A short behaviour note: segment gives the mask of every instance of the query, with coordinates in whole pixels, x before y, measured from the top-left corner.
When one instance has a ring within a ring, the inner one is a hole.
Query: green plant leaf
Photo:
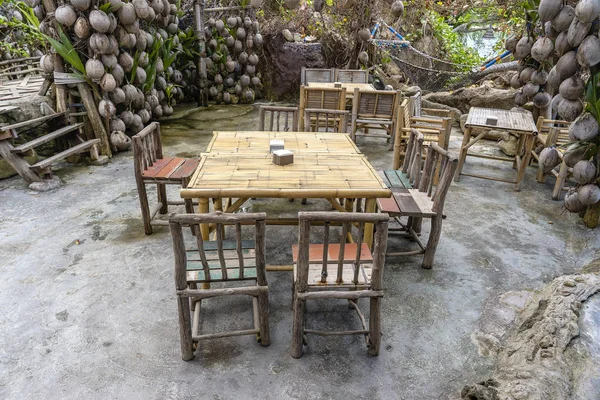
[[[69,39],[59,26],[59,31],[60,41],[57,40],[46,35],[43,35],[44,37],[67,63],[87,77],[84,65]]]

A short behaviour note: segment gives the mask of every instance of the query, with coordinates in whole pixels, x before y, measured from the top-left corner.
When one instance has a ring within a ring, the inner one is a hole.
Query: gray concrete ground
[[[49,193],[32,193],[18,177],[0,182],[0,316],[0,398],[5,399],[246,399],[327,399],[350,398],[381,399],[456,399],[464,385],[488,378],[494,361],[489,357],[489,338],[502,336],[527,295],[560,274],[576,272],[599,255],[600,237],[550,199],[552,183],[536,184],[534,167],[529,169],[522,192],[514,192],[511,185],[465,177],[450,188],[442,237],[433,270],[421,270],[419,257],[386,259],[382,354],[369,358],[362,337],[311,337],[303,359],[295,360],[289,354],[291,327],[291,273],[269,272],[272,345],[263,349],[251,336],[205,341],[192,362],[180,360],[170,232],[159,227],[152,236],[143,235],[133,171],[131,152],[118,155],[104,167],[65,165],[56,171],[66,185]],[[257,126],[257,111],[241,106],[224,110],[212,109],[162,124],[166,154],[191,156],[203,151],[213,129],[250,129]],[[206,301],[205,330],[247,326],[251,323],[250,300],[245,298]],[[342,302],[309,307],[309,325],[327,328],[356,326],[356,318]],[[290,264],[290,247],[298,238],[293,227],[267,227],[269,264]],[[290,214],[300,209],[329,209],[317,200],[305,207],[296,202],[255,200],[248,210]],[[380,140],[360,140],[359,145],[378,169],[391,165],[391,154]],[[504,177],[514,173],[509,164],[469,159],[465,170],[481,169]],[[400,238],[390,238],[390,249],[413,245]],[[460,145],[460,133],[454,133],[451,147],[455,149]]]

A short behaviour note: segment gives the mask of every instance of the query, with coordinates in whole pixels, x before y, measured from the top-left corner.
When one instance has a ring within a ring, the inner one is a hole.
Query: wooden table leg
[[[527,135],[521,134],[520,133],[519,138],[517,145],[517,154],[515,155],[515,159],[513,163],[513,169],[517,169],[519,166],[517,162],[517,159],[520,152],[521,151],[526,140],[526,136],[529,136]]]
[[[522,182],[524,178],[526,170],[528,166],[535,140],[535,136],[527,133],[525,140],[525,153],[522,158],[518,169],[516,182],[515,191],[520,191]]]
[[[364,229],[364,243],[368,244],[369,249],[373,249],[374,224],[365,224]],[[365,213],[372,213],[376,212],[376,198],[367,198],[365,204]]]
[[[463,166],[465,162],[468,150],[467,144],[469,143],[471,136],[471,131],[472,131],[471,127],[466,127],[461,147],[457,169],[454,178],[455,182],[459,182],[462,171]]]
[[[219,198],[214,198],[213,201],[214,210],[215,212],[218,211],[223,212],[223,199]],[[222,225],[222,232],[223,238],[225,235],[225,225]]]
[[[208,213],[209,211],[209,199],[207,198],[200,198],[198,204],[199,202],[198,212],[201,213]],[[209,226],[206,222],[205,224],[201,224],[200,228],[203,241],[204,240],[209,240]]]

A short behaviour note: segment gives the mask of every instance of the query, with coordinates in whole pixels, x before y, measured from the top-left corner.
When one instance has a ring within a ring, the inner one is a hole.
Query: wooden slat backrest
[[[368,83],[368,70],[343,70],[337,69],[336,74],[335,81],[343,83]]]
[[[220,282],[230,280],[224,252],[224,241],[223,232],[225,226],[235,226],[235,250],[237,254],[238,266],[238,279],[256,279],[258,284],[262,286],[266,285],[265,230],[266,213],[258,213],[228,214],[220,212],[202,214],[173,214],[169,219],[174,248],[176,263],[176,273],[185,274],[189,253],[197,251],[202,268],[204,278],[197,282],[208,282],[212,280],[209,265],[206,254],[206,244],[199,233],[195,238],[195,246],[187,247],[184,240],[182,226],[196,226],[200,224],[216,224],[216,248],[221,274]],[[254,225],[254,266],[256,270],[256,276],[244,276],[245,269],[242,245],[242,225]]]
[[[318,88],[304,87],[301,89],[304,93],[304,108],[338,110],[342,110],[345,108],[346,88]]]
[[[360,118],[394,119],[397,108],[398,99],[400,98],[400,93],[396,91],[361,91],[355,88],[354,97],[358,107],[357,112],[357,118],[362,119]]]
[[[536,126],[538,133],[537,139],[543,143],[546,147],[556,145],[564,144],[569,142],[568,135],[568,128],[570,125],[569,121],[547,119],[541,116],[537,120]],[[551,133],[553,129],[558,130],[552,136]]]
[[[442,148],[433,142],[427,149],[427,155],[424,168],[418,186],[419,192],[426,192],[428,197],[432,198],[433,204],[432,210],[438,214],[442,212],[447,192],[453,179],[458,163],[458,157],[457,155]],[[436,175],[441,176],[436,185]]]
[[[421,173],[421,166],[423,151],[423,147],[424,137],[422,133],[415,129],[412,129],[408,141],[402,171],[408,176],[410,184],[413,184],[420,181]]]
[[[293,132],[298,132],[298,120],[299,116],[298,107],[261,106],[259,110],[259,131]]]
[[[324,225],[321,282],[325,283],[331,271],[336,273],[336,283],[348,284],[351,282],[343,282],[343,264],[353,263],[353,276],[352,283],[357,284],[362,263],[372,263],[371,287],[381,288],[387,240],[387,235],[389,216],[385,214],[365,213],[313,212],[301,212],[298,214],[300,229],[299,234],[297,268],[297,284],[299,293],[307,290],[308,283],[309,255],[309,248],[311,240],[311,224]],[[368,223],[375,223],[375,239],[372,253],[372,261],[363,261],[362,246],[364,236],[364,226]],[[329,259],[329,246],[332,241],[332,236],[338,236],[330,234],[331,226],[341,224],[342,228],[339,236],[339,251],[335,259]],[[355,236],[356,252],[351,255],[346,255],[346,242],[347,234],[352,231],[353,226],[357,228],[357,232]],[[336,267],[330,269],[330,265]]]
[[[132,142],[134,157],[134,168],[136,175],[141,174],[155,163],[157,159],[163,159],[161,135],[160,132],[160,124],[157,122],[152,122],[137,134],[132,137]]]
[[[409,110],[413,116],[419,117],[421,116],[422,108],[422,99],[421,92],[417,92],[417,93],[409,98]]]
[[[335,74],[335,69],[311,68],[306,68],[302,67],[301,72],[301,84],[306,85],[311,82],[328,82],[326,83],[334,82]]]
[[[324,132],[348,133],[348,121],[349,111],[345,110],[312,109],[308,108],[304,110],[304,131],[311,132],[319,132],[321,128],[325,128]]]

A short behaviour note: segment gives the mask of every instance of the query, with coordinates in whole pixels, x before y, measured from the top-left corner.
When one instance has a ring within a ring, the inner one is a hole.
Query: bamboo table
[[[366,158],[362,154],[334,155],[311,153],[294,154],[294,163],[283,166],[273,164],[271,155],[267,146],[262,156],[256,154],[247,156],[215,155],[211,153],[204,155],[188,186],[181,190],[181,197],[198,199],[200,213],[209,212],[209,199],[213,199],[215,211],[236,212],[249,198],[324,198],[338,211],[351,211],[337,202],[338,198],[355,199],[365,199],[365,212],[376,212],[376,199],[391,197],[391,193]],[[297,219],[281,220],[269,219],[266,223],[282,225],[297,225]],[[372,246],[373,226],[365,226],[365,242]],[[203,238],[208,240],[211,226],[203,225],[201,229]],[[235,202],[223,210],[223,198],[238,198]],[[346,207],[352,202],[348,201]]]
[[[320,132],[268,132],[256,131],[224,132],[216,131],[205,152],[212,155],[240,155],[244,156],[255,155],[263,156],[269,153],[269,146],[270,140],[278,139],[284,141],[285,149],[293,151],[295,155],[306,154],[335,154],[348,155],[361,153],[349,136],[345,134]]]
[[[371,91],[376,89],[371,84],[365,83],[341,83],[341,87],[346,88],[346,95],[347,99],[352,99],[354,96],[354,89],[357,88],[361,91]],[[336,83],[332,82],[308,82],[306,86],[313,88],[334,88]]]
[[[519,191],[530,159],[536,136],[538,134],[535,122],[531,114],[529,113],[487,108],[471,107],[467,119],[465,126],[466,127],[461,148],[457,170],[455,177],[455,181],[459,182],[461,175],[515,184],[515,191]],[[505,157],[473,153],[468,153],[470,147],[485,137],[488,129],[501,130],[515,133],[519,135],[519,139],[517,147],[517,153],[515,157]],[[511,180],[479,174],[467,173],[462,172],[463,167],[467,156],[477,157],[502,161],[513,161],[513,168],[517,168],[517,175],[515,180]],[[485,130],[471,141],[472,130],[474,128],[485,128]],[[489,125],[485,122],[490,115],[498,118],[497,125]]]

